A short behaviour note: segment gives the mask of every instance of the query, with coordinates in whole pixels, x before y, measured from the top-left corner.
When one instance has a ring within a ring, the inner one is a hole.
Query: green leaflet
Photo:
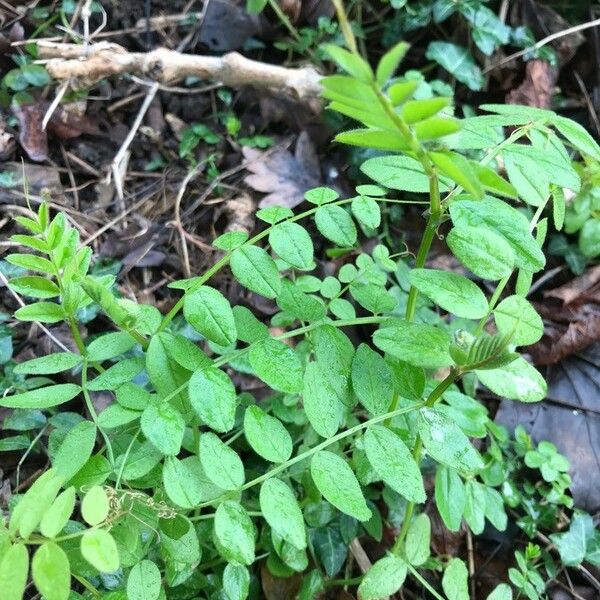
[[[87,346],[87,357],[89,362],[100,362],[117,357],[125,353],[134,347],[137,342],[129,333],[123,331],[107,333],[95,339]]]
[[[381,211],[378,203],[372,198],[365,196],[359,196],[354,198],[351,204],[352,215],[365,227],[371,229],[376,229],[381,224]]]
[[[58,535],[63,529],[67,523],[75,507],[75,487],[71,486],[58,495],[52,504],[45,513],[40,524],[40,531],[45,537],[52,538]]]
[[[287,221],[278,224],[273,228],[269,234],[269,242],[276,253],[285,261],[292,266],[302,270],[308,270],[314,267],[313,255],[314,251],[312,241],[306,229],[297,223]]]
[[[220,554],[227,560],[246,565],[252,564],[255,558],[254,527],[250,518],[243,507],[239,503],[232,501],[225,501],[218,505],[214,520],[214,539]]]
[[[87,389],[91,391],[110,390],[115,390],[123,384],[132,381],[144,368],[144,357],[136,357],[122,360],[113,365],[101,373],[87,384]]]
[[[200,462],[198,457],[193,456],[180,460],[174,457],[166,457],[163,468],[163,484],[168,497],[177,505],[183,508],[191,509],[201,502],[202,498],[202,491],[200,483],[202,478],[202,471]]]
[[[437,467],[435,482],[435,495],[436,505],[444,523],[450,531],[459,531],[466,501],[465,487],[460,477],[456,471],[441,465]]]
[[[404,442],[388,428],[381,426],[375,425],[368,428],[364,436],[364,446],[368,460],[377,474],[388,486],[411,502],[423,503],[426,498],[421,472],[410,451]]]
[[[505,335],[512,334],[511,338],[511,342],[517,345],[528,345],[533,344],[541,338],[544,332],[544,326],[541,318],[532,305],[522,297],[517,295],[513,295],[504,299],[494,310],[494,316],[497,328],[500,333]]]
[[[52,461],[54,469],[63,476],[66,481],[72,478],[84,465],[91,456],[96,440],[97,430],[95,424],[90,421],[82,421],[69,430]]]
[[[149,560],[143,560],[132,567],[127,579],[126,587],[128,600],[157,600],[161,591],[161,575],[159,570],[155,563]]]
[[[93,526],[97,525],[104,521],[108,515],[109,511],[109,500],[106,492],[103,487],[97,485],[90,488],[85,495],[81,504],[81,511],[83,519],[89,524]]]
[[[227,600],[245,600],[249,594],[250,575],[247,568],[243,566],[230,563],[228,563],[223,572],[223,589]]]
[[[393,396],[394,388],[392,371],[383,358],[366,344],[361,344],[357,349],[352,364],[352,384],[354,392],[363,406],[374,416],[385,413],[389,409]]]
[[[80,544],[81,555],[96,569],[102,573],[110,573],[115,571],[119,568],[120,560],[117,546],[113,537],[106,531],[102,529],[89,529],[83,534]]]
[[[485,522],[485,507],[486,505],[485,486],[475,480],[468,480],[465,484],[465,495],[464,518],[473,533],[477,535],[483,533]]]
[[[398,320],[394,320],[374,333],[373,342],[379,349],[413,365],[431,369],[435,369],[451,365],[453,361],[449,354],[450,336],[446,331],[431,325],[417,324]]]
[[[483,188],[478,178],[476,173],[468,159],[457,153],[449,151],[443,152],[430,152],[429,156],[431,160],[441,173],[453,180],[457,184],[462,187],[474,197],[478,199],[483,198]]]
[[[483,468],[484,464],[482,458],[472,445],[467,437],[455,423],[438,410],[428,408],[424,408],[419,411],[418,430],[426,450],[436,461],[458,470],[469,472],[475,472]]]
[[[336,433],[340,425],[344,410],[344,404],[338,393],[346,383],[345,379],[340,375],[327,369],[325,365],[317,361],[309,362],[306,366],[304,377],[303,402],[305,413],[310,423],[317,433],[326,439]]]
[[[0,405],[9,408],[36,409],[41,409],[50,408],[62,404],[71,400],[77,396],[81,390],[80,386],[73,384],[58,384],[10,396],[4,396],[0,397]]]
[[[452,252],[461,262],[464,266],[480,278],[487,279],[494,281],[502,279],[510,275],[514,267],[515,261],[515,254],[512,247],[506,239],[490,230],[473,227],[466,225],[461,225],[451,229],[446,238],[447,243]]]
[[[421,513],[411,522],[406,536],[405,547],[406,559],[414,566],[420,566],[429,558],[430,554],[431,526],[430,520],[426,513]]]
[[[58,286],[50,280],[40,276],[22,276],[12,278],[9,282],[9,287],[20,295],[41,299],[57,297],[60,293]]]
[[[342,512],[351,516],[360,521],[366,521],[370,519],[372,514],[366,503],[358,482],[353,472],[344,459],[329,451],[320,451],[313,455],[311,462],[311,474],[316,486],[325,498],[329,502]]]
[[[32,577],[36,587],[46,600],[67,600],[70,593],[70,587],[71,577],[69,560],[66,554],[62,548],[53,542],[46,542],[38,548],[33,557],[31,564]]]
[[[283,342],[269,337],[252,345],[249,352],[249,361],[259,378],[276,390],[288,393],[300,392],[303,387],[303,375],[301,363],[294,349]]]
[[[244,467],[242,462],[237,453],[224,443],[214,434],[210,432],[205,432],[200,437],[199,451],[198,453],[201,464],[206,474],[213,483],[224,490],[235,490],[242,486],[245,480]]]
[[[307,538],[303,515],[292,489],[280,479],[270,478],[262,484],[259,497],[261,511],[265,519],[272,529],[278,533],[282,538],[298,549],[303,550],[307,545]]]
[[[392,76],[409,49],[409,44],[403,41],[401,41],[390,48],[380,59],[376,71],[376,80],[379,85],[383,86],[391,76]]]
[[[429,180],[420,162],[407,156],[387,156],[372,158],[364,162],[361,166],[361,171],[378,183],[388,188],[413,192],[429,192]],[[440,182],[440,191],[448,191],[447,180],[443,179]]]
[[[508,584],[500,584],[488,595],[486,600],[513,600],[512,590]]]
[[[266,460],[276,463],[282,463],[288,460],[292,454],[293,446],[291,436],[283,424],[277,419],[267,414],[259,407],[255,405],[247,407],[244,417],[244,433],[247,440],[254,451]]]
[[[431,269],[413,269],[409,276],[411,284],[444,310],[462,318],[473,319],[480,319],[488,313],[488,303],[486,297],[477,285],[465,277],[454,273]]]
[[[326,238],[335,244],[341,247],[351,247],[356,243],[357,235],[356,228],[349,213],[342,207],[335,205],[327,205],[319,207],[314,216],[315,222],[320,233]]]
[[[142,431],[146,437],[162,454],[167,455],[174,456],[179,453],[183,439],[185,428],[185,420],[179,411],[167,402],[161,401],[150,403],[145,409],[141,416],[140,424]]]
[[[325,315],[325,307],[322,301],[318,298],[308,294],[301,290],[299,286],[288,279],[283,279],[281,291],[276,300],[278,306],[287,313],[299,320],[311,322],[321,320]]]
[[[401,114],[406,123],[413,124],[433,116],[451,104],[451,98],[443,97],[434,97],[429,99],[412,100],[405,103],[402,107]]]
[[[222,346],[229,346],[235,343],[237,336],[236,326],[232,309],[227,299],[217,290],[208,286],[202,286],[192,292],[185,295],[183,310],[185,317],[192,327],[210,341]]]
[[[233,312],[235,323],[238,333],[238,339],[247,343],[252,343],[269,336],[269,329],[263,322],[259,321],[249,309],[240,305],[233,306]]]
[[[499,396],[524,402],[536,402],[542,400],[547,392],[547,384],[538,370],[521,357],[520,357],[503,367],[495,369],[475,371],[480,381],[493,392]]]
[[[373,564],[361,582],[358,591],[359,600],[384,600],[397,592],[402,586],[407,574],[407,566],[401,558],[390,555],[379,560]]]
[[[60,352],[22,362],[14,366],[14,373],[21,374],[37,375],[46,374],[53,374],[72,369],[76,366],[81,363],[82,359],[80,355],[70,352]]]
[[[0,559],[0,588],[8,599],[20,600],[23,596],[26,586],[29,567],[29,558],[26,545],[22,543],[18,543],[10,546]]]
[[[195,372],[190,379],[188,388],[190,403],[200,418],[213,430],[224,433],[232,429],[234,425],[237,402],[235,389],[231,380],[223,371],[215,367],[208,367]]]
[[[232,271],[236,279],[246,288],[268,298],[274,298],[279,294],[281,287],[281,281],[279,272],[275,263],[265,250],[256,246],[250,245],[245,245],[236,249],[232,253],[230,263]]]
[[[468,572],[463,560],[456,558],[451,559],[446,568],[442,580],[442,587],[446,596],[447,600],[469,600],[468,579]]]

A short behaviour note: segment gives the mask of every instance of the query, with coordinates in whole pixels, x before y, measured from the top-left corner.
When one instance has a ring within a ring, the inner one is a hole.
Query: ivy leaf
[[[452,468],[468,472],[475,472],[483,468],[484,464],[482,458],[472,445],[467,437],[453,421],[437,410],[429,408],[424,408],[419,411],[418,430],[426,450],[435,460]]]
[[[356,243],[357,237],[357,231],[351,217],[346,210],[339,206],[335,205],[327,205],[319,207],[314,216],[316,225],[320,233],[326,238],[335,244],[341,247],[351,247]]]
[[[435,495],[436,505],[444,523],[449,530],[455,532],[459,530],[465,506],[466,500],[465,487],[460,477],[456,471],[441,465],[437,468],[435,480]]]
[[[255,558],[254,527],[250,518],[245,510],[239,503],[232,501],[225,501],[220,504],[216,511],[214,521],[214,539],[219,552],[227,561],[231,561],[245,565],[250,565],[254,562]]]
[[[475,371],[480,381],[493,392],[499,396],[524,402],[536,402],[542,400],[547,394],[547,385],[543,377],[538,370],[521,357],[502,367],[494,369]]]
[[[367,457],[370,463],[377,474],[388,486],[411,502],[424,502],[426,497],[420,470],[405,443],[394,433],[386,427],[374,425],[368,428],[364,436],[364,444]]]
[[[389,366],[381,356],[367,345],[363,343],[357,349],[352,364],[351,376],[353,389],[362,405],[374,416],[384,414],[389,409],[394,393],[393,375]]]
[[[254,451],[260,456],[266,460],[276,463],[282,463],[288,460],[292,454],[293,446],[291,436],[283,424],[277,419],[265,413],[260,407],[254,405],[247,408],[244,417],[244,433],[247,440]]]
[[[317,433],[326,439],[337,433],[344,411],[344,404],[340,398],[339,391],[346,383],[342,376],[325,368],[319,361],[307,363],[304,378],[303,402],[306,415],[310,423]]]
[[[128,576],[126,587],[128,600],[157,600],[161,592],[161,575],[159,570],[155,563],[149,560],[143,560],[133,566]]]
[[[5,551],[0,559],[0,588],[7,598],[13,598],[19,600],[23,597],[27,581],[27,577],[29,568],[29,556],[25,544],[21,543],[17,543],[12,545]]]
[[[358,482],[353,472],[344,459],[329,451],[320,451],[313,455],[311,462],[311,474],[316,486],[325,498],[329,502],[342,512],[351,516],[360,521],[366,521],[370,519],[372,514],[366,503]]]
[[[258,376],[273,389],[287,393],[296,393],[301,391],[303,387],[303,375],[301,362],[293,348],[281,341],[269,337],[252,345],[249,352],[249,361]]]
[[[429,43],[426,53],[427,58],[435,61],[457,79],[474,91],[482,90],[485,80],[480,68],[476,64],[471,54],[467,48],[452,43],[437,41]]]
[[[421,513],[411,522],[406,536],[405,549],[407,560],[414,566],[420,566],[430,557],[431,523],[427,513]]]
[[[447,236],[446,241],[453,254],[459,259],[464,266],[480,278],[495,281],[502,279],[510,275],[514,267],[515,261],[515,255],[512,247],[505,238],[489,230],[464,225],[460,225],[451,229]]]
[[[10,396],[4,396],[0,397],[0,406],[10,408],[33,409],[44,409],[53,407],[62,404],[71,400],[79,394],[81,390],[80,386],[73,384],[58,384]]]
[[[508,335],[512,333],[511,342],[517,345],[528,345],[536,343],[543,335],[544,331],[544,326],[541,318],[531,304],[521,296],[517,295],[513,295],[504,299],[494,310],[494,315],[497,328],[501,334]]]
[[[259,498],[261,511],[265,519],[272,529],[278,533],[282,538],[301,551],[307,547],[306,530],[304,523],[303,515],[293,491],[286,483],[276,478],[269,478],[261,486]]]
[[[358,590],[358,594],[359,600],[384,600],[397,592],[402,586],[407,574],[407,567],[404,561],[400,557],[389,555],[379,560],[373,564],[362,580]]]
[[[85,531],[81,539],[80,548],[82,556],[96,569],[102,573],[110,573],[115,571],[119,568],[120,560],[116,543],[111,534],[102,529],[90,529]]]
[[[167,457],[164,463],[162,475],[165,490],[170,500],[180,507],[190,509],[195,507],[202,499],[202,493],[201,482],[203,473],[199,459],[194,456],[180,460],[174,457]]]
[[[140,423],[142,431],[146,437],[162,454],[174,456],[179,453],[185,430],[185,421],[181,413],[167,402],[159,401],[148,405],[142,413]]]
[[[53,466],[67,481],[73,477],[84,465],[91,456],[95,443],[97,431],[95,424],[90,421],[82,421],[70,429],[61,444],[53,460]]]
[[[199,455],[200,461],[206,474],[213,483],[222,489],[227,490],[235,490],[241,487],[245,480],[244,467],[240,458],[236,452],[223,442],[214,434],[210,432],[206,432],[200,436]]]
[[[431,269],[413,269],[409,275],[410,283],[422,293],[443,309],[459,317],[470,319],[480,319],[488,313],[488,303],[484,294],[477,285],[465,277],[454,273]]]
[[[313,258],[314,250],[311,238],[305,228],[296,223],[287,221],[274,226],[269,235],[269,242],[276,253],[291,266],[303,270],[308,270],[314,268],[314,262]]]
[[[33,557],[31,565],[32,577],[36,587],[46,600],[67,600],[70,593],[70,588],[71,574],[69,560],[66,554],[62,548],[53,542],[45,542],[38,548]]]
[[[242,285],[250,290],[267,298],[274,298],[279,294],[281,287],[281,281],[279,272],[275,263],[265,250],[253,245],[245,245],[233,251],[230,262],[232,271],[235,277]]]
[[[235,421],[235,413],[237,402],[235,388],[230,378],[221,370],[215,367],[208,367],[194,372],[189,381],[188,389],[190,402],[196,413],[211,429],[223,433],[232,429]]]
[[[468,572],[463,560],[456,558],[451,559],[446,568],[442,580],[442,588],[448,600],[469,600],[468,581]]]
[[[192,327],[207,339],[221,346],[230,346],[234,344],[237,338],[237,332],[233,313],[229,301],[217,290],[208,286],[202,286],[195,291],[185,295],[183,310],[185,318]]]
[[[452,365],[453,361],[449,353],[451,338],[447,332],[431,325],[411,323],[406,321],[394,320],[374,333],[373,342],[378,348],[405,362],[428,369],[435,369]]]

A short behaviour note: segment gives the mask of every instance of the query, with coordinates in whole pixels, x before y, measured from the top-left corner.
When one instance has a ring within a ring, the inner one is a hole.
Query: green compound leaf
[[[228,561],[245,565],[251,565],[255,559],[254,527],[250,518],[245,510],[239,503],[232,501],[225,501],[220,504],[216,511],[214,521],[214,539],[220,554]]]
[[[281,258],[293,267],[303,270],[308,270],[314,267],[314,262],[313,258],[314,250],[311,238],[305,228],[296,223],[287,221],[276,225],[271,231],[269,235],[269,242],[276,253]]]
[[[366,503],[359,484],[349,465],[340,456],[328,451],[321,451],[313,455],[311,462],[311,474],[316,486],[325,498],[329,502],[342,512],[351,516],[360,521],[366,521],[370,519],[372,514]]]
[[[307,535],[302,512],[292,489],[280,479],[272,478],[265,481],[261,486],[259,498],[261,510],[265,519],[272,529],[278,533],[282,538],[300,550],[307,547]]]
[[[336,205],[327,205],[319,207],[314,216],[316,225],[320,233],[326,238],[335,244],[341,247],[351,247],[356,243],[357,237],[357,233],[356,228],[349,213],[341,207]]]
[[[413,269],[409,274],[410,283],[435,303],[443,309],[462,318],[473,319],[480,319],[488,313],[488,303],[484,294],[477,285],[465,277],[454,273],[431,269]]]
[[[288,460],[292,454],[293,446],[291,436],[283,424],[277,419],[267,414],[259,406],[251,406],[246,409],[244,417],[244,434],[249,444],[256,453],[266,460],[276,463],[282,463]]]
[[[428,369],[435,369],[452,365],[453,361],[449,353],[449,348],[451,341],[450,335],[445,331],[431,325],[418,324],[396,320],[374,332],[373,342],[380,349],[405,362]]]
[[[288,393],[296,393],[301,391],[303,387],[303,376],[302,365],[294,349],[283,342],[272,338],[268,338],[251,345],[249,353],[249,361],[259,378],[276,390]]]
[[[208,286],[202,286],[195,291],[185,295],[183,310],[185,318],[192,327],[210,341],[222,346],[229,346],[235,343],[237,336],[235,321],[231,306],[227,299],[217,290]]]
[[[431,408],[424,408],[419,411],[418,428],[424,446],[427,451],[436,461],[458,470],[469,472],[475,472],[483,468],[484,464],[482,458],[472,445],[467,437],[454,422],[441,412]]]
[[[237,400],[234,386],[230,378],[221,370],[215,367],[208,367],[195,372],[190,379],[188,389],[190,402],[196,413],[211,429],[223,433],[232,429],[234,425]]]
[[[411,502],[423,503],[426,498],[421,472],[410,451],[402,440],[388,428],[376,425],[368,428],[364,436],[364,446],[368,460],[377,474],[388,486]]]
[[[275,263],[265,250],[256,246],[250,245],[245,245],[233,251],[230,262],[232,271],[235,277],[243,286],[256,293],[269,298],[274,298],[279,294],[281,287],[281,280],[279,272]]]
[[[155,563],[149,560],[143,560],[132,567],[128,577],[126,587],[128,600],[157,600],[161,592],[161,575],[159,570]]]
[[[200,462],[206,474],[213,483],[222,489],[227,490],[235,490],[242,486],[245,480],[244,467],[240,458],[236,452],[223,442],[214,434],[210,432],[206,432],[200,436],[199,453]]]
[[[402,586],[407,574],[407,567],[404,561],[399,557],[390,555],[383,558],[374,563],[361,582],[358,591],[359,600],[384,600],[397,592]]]
[[[531,304],[521,296],[514,295],[506,298],[494,309],[494,316],[497,328],[500,333],[506,335],[511,334],[511,342],[517,345],[528,345],[536,343],[543,335],[544,331],[544,327],[542,319]]]
[[[70,594],[71,571],[68,557],[62,548],[53,542],[46,542],[38,548],[33,557],[31,565],[32,577],[36,587],[46,600],[67,600]]]

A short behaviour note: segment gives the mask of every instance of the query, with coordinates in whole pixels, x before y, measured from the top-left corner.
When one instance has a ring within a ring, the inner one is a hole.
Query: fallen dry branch
[[[218,57],[186,54],[163,48],[144,53],[129,52],[117,44],[101,42],[88,46],[58,43],[40,40],[38,44],[39,54],[52,78],[61,81],[69,81],[72,86],[79,89],[88,88],[103,78],[124,73],[143,75],[161,83],[168,84],[193,76],[206,80],[217,81],[229,87],[238,88],[250,85],[305,100],[317,97],[321,90],[319,73],[311,67],[287,68],[248,59],[234,52]]]

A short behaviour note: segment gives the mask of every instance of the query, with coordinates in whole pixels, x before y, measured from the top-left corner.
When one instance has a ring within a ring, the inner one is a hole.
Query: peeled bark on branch
[[[250,85],[303,100],[317,98],[321,90],[320,75],[313,67],[287,68],[248,59],[238,53],[232,52],[219,57],[185,54],[160,47],[147,53],[133,53],[116,44],[101,42],[86,47],[82,45],[57,43],[39,40],[38,44],[39,58],[45,61],[45,65],[51,77],[60,81],[69,81],[72,87],[80,89],[89,88],[103,78],[126,73],[146,76],[161,83],[171,84],[191,75],[206,80],[220,82],[229,87],[238,88]]]

